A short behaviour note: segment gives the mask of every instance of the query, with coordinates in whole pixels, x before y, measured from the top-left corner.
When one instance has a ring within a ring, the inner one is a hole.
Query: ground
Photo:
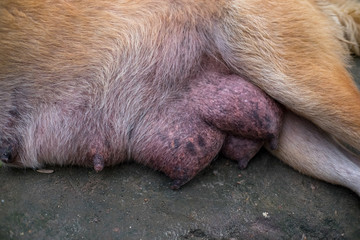
[[[330,184],[302,175],[262,150],[250,163],[247,169],[239,170],[236,163],[220,157],[193,180],[178,191],[170,190],[170,180],[162,174],[136,164],[126,164],[106,169],[98,173],[91,169],[72,167],[51,167],[55,172],[51,174],[39,173],[35,171],[0,168],[0,239],[164,239],[315,239],[360,239],[360,198],[348,189]],[[356,59],[355,66],[352,71],[358,83],[360,83],[360,59]]]

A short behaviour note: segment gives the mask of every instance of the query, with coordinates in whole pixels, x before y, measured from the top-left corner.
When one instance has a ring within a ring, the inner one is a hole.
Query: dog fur
[[[28,0],[3,0],[0,4],[0,130],[3,143],[18,149],[11,154],[18,157],[18,165],[37,168],[43,164],[75,164],[86,165],[86,158],[79,158],[79,153],[94,155],[98,153],[107,159],[109,166],[136,156],[137,148],[148,141],[146,133],[154,129],[150,123],[157,119],[147,117],[147,113],[164,106],[176,98],[176,93],[187,87],[188,82],[202,66],[202,60],[204,55],[225,64],[234,74],[251,82],[286,107],[284,125],[277,150],[268,150],[299,171],[326,181],[348,187],[360,195],[360,159],[341,149],[333,138],[360,150],[360,95],[347,69],[349,61],[349,51],[359,55],[360,5],[358,1],[330,0],[293,0],[287,1],[235,0],[231,1],[219,0],[153,0],[133,1],[107,0],[94,2],[55,0],[51,2]],[[106,124],[108,119],[116,119],[110,126]],[[103,149],[113,149],[110,153]],[[101,159],[97,166],[101,168]]]

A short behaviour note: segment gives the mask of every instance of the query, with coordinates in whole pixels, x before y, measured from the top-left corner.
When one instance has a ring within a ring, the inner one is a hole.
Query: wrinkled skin
[[[238,76],[232,74],[218,63],[207,63],[205,70],[198,76],[190,81],[190,89],[184,92],[181,100],[167,104],[166,109],[159,118],[163,119],[161,128],[155,132],[145,133],[146,142],[134,147],[139,150],[134,156],[136,161],[146,164],[152,168],[165,172],[174,182],[171,188],[178,188],[191,179],[211,162],[220,151],[227,157],[238,162],[240,168],[245,168],[250,159],[259,151],[265,141],[269,141],[272,148],[276,148],[282,121],[282,111],[276,103],[258,88]],[[150,124],[156,124],[156,120],[150,120]],[[159,129],[155,127],[149,129]]]
[[[134,130],[133,137],[142,136],[142,142],[132,138],[134,143],[132,157],[135,161],[146,165],[154,169],[162,171],[173,180],[172,188],[177,189],[190,180],[203,169],[221,152],[227,157],[238,162],[240,168],[245,168],[248,162],[258,151],[267,140],[275,150],[281,128],[282,118],[282,111],[278,105],[261,90],[238,76],[233,74],[221,63],[206,59],[197,74],[188,81],[188,85],[179,90],[178,95],[173,101],[168,101],[158,109],[149,110],[145,116],[148,126]],[[86,156],[85,160],[75,161],[70,164],[92,166],[97,171],[101,171],[105,166],[115,164],[125,159],[118,159],[114,162],[110,162],[111,144],[107,144],[98,136],[93,136],[82,154]],[[21,166],[17,153],[17,144],[3,142],[0,149],[1,160],[5,163]],[[144,129],[151,129],[143,133]],[[83,128],[88,128],[84,124]]]

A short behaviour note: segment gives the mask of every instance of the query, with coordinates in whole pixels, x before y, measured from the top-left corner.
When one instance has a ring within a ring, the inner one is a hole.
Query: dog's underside
[[[118,0],[90,1],[58,1],[2,0],[0,5],[0,145],[1,160],[10,166],[38,168],[45,164],[74,164],[93,167],[97,170],[131,159],[163,172],[174,180],[173,187],[177,188],[188,181],[209,164],[220,151],[235,157],[241,166],[246,166],[247,162],[263,144],[274,155],[301,172],[326,181],[348,187],[360,195],[360,157],[344,149],[338,141],[360,150],[360,94],[347,70],[349,53],[360,54],[360,3],[356,1],[331,0],[327,1],[305,0],[276,1],[244,0],[227,1],[223,0],[175,1],[166,0],[122,1]],[[253,105],[247,108],[245,94],[249,91]],[[255,126],[246,111],[252,112],[260,125]],[[232,146],[243,146],[247,154],[237,150]],[[257,86],[248,86],[244,79]],[[265,91],[276,103],[258,89]]]

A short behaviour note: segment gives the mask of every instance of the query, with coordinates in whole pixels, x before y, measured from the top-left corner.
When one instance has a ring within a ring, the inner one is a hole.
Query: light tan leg
[[[332,135],[360,150],[360,94],[346,68],[345,62],[348,52],[337,37],[342,35],[342,30],[324,14],[314,2],[308,1],[265,1],[243,0],[237,2],[237,6],[229,6],[228,14],[216,30],[215,41],[224,60],[238,73],[254,83],[293,112],[308,119]]]
[[[267,148],[271,153],[286,163],[303,173],[331,183],[338,184],[349,188],[360,195],[360,158],[350,154],[340,147],[323,131],[308,121],[289,112],[285,116],[283,130],[279,142],[279,146],[277,150],[273,151],[268,147]]]

